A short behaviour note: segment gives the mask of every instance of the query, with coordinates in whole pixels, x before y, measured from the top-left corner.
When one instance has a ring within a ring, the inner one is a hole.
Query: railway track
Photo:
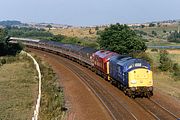
[[[105,107],[111,116],[114,120],[124,119],[133,120],[138,120],[139,118],[139,116],[135,114],[133,114],[133,112],[129,110],[127,104],[118,96],[108,91],[109,90],[98,81],[94,78],[93,78],[84,71],[83,70],[78,64],[74,62],[70,62],[65,58],[59,57],[55,55],[53,56],[56,56],[61,62],[61,63],[65,64],[68,69],[69,69],[80,78],[83,82],[97,97]],[[148,99],[136,98],[137,99],[133,100],[135,102],[151,116],[152,116],[152,118],[159,120],[177,120],[178,118],[178,117],[168,110],[152,99]]]
[[[178,117],[173,113],[158,103],[154,100],[152,99],[145,99],[137,98],[139,99],[135,99],[135,102],[140,105],[143,109],[153,116],[155,119],[160,120],[178,120]]]
[[[136,116],[130,111],[128,110],[124,104],[119,101],[122,101],[116,98],[118,97],[112,94],[103,86],[90,76],[87,73],[83,72],[83,70],[76,65],[71,63],[67,62],[68,61],[63,59],[65,58],[61,58],[61,60],[65,63],[67,67],[79,77],[91,90],[98,98],[101,102],[106,108],[114,120],[124,119],[133,120],[137,120]]]

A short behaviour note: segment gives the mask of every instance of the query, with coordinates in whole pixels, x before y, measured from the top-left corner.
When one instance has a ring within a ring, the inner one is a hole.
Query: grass
[[[67,29],[60,28],[56,28],[58,29],[53,29],[49,31],[55,35],[59,35],[58,34],[64,35],[70,37],[87,38],[96,39],[97,35],[96,37],[96,32],[98,32],[94,29],[96,28],[65,28]],[[90,31],[92,32],[89,32]]]
[[[148,43],[147,41],[147,45],[156,46],[158,45],[163,46],[180,46],[180,43],[176,43],[170,42],[167,41],[167,37],[171,34],[168,32],[177,31],[178,29],[178,24],[171,24],[173,25],[162,26],[162,25],[159,27],[155,26],[157,27],[149,27],[139,28],[135,28],[135,30],[138,30],[146,32],[149,35],[143,37],[149,41]],[[157,36],[153,36],[152,33],[152,31],[155,31],[157,34]],[[167,32],[164,32],[165,31]]]
[[[7,64],[1,64],[0,67],[0,120],[24,120],[31,119],[36,102],[36,100],[38,92],[38,79],[34,64],[33,65],[32,60],[31,60],[25,56],[19,55],[15,57],[9,56],[11,57],[6,57],[0,58],[0,61],[5,60]],[[62,87],[59,84],[57,77],[49,65],[41,61],[39,58],[35,57],[38,62],[40,66],[43,77],[42,80],[42,96],[40,110],[40,114],[39,119],[42,120],[51,120],[49,119],[58,120],[62,119],[65,117],[66,109],[64,106],[64,96]]]
[[[5,59],[6,59],[8,64],[3,64],[5,65],[0,66],[0,112],[0,120],[22,120],[31,119],[32,116],[35,103],[37,94],[37,85],[36,72],[32,63],[28,60],[23,58],[11,57],[6,57]],[[11,59],[12,61],[8,63],[8,59],[9,61]]]
[[[154,67],[153,78],[154,82],[154,86],[158,89],[162,91],[179,99],[180,99],[180,80],[175,80],[175,78],[173,77],[171,72],[162,72],[158,69],[159,63],[159,52],[151,52],[149,48],[147,51],[150,55],[153,60]],[[174,63],[178,63],[180,66],[180,50],[166,50],[169,52],[169,56],[173,62]]]
[[[157,36],[163,37],[161,36],[167,34],[163,32],[165,30],[167,32],[178,30],[178,25],[177,24],[173,24],[171,25],[164,26],[156,27],[158,26],[154,27],[150,27],[138,28],[138,30],[141,30],[149,34],[152,34],[152,31],[157,31],[155,32],[159,35]]]
[[[36,56],[36,61],[37,59],[40,66],[41,72],[43,76],[42,79],[42,97],[41,101],[40,114],[39,119],[42,120],[59,120],[64,119],[65,115],[66,115],[66,111],[64,97],[63,89],[60,85],[58,79],[56,75],[53,71],[51,67],[46,63],[42,61],[38,58]]]
[[[164,92],[179,99],[180,99],[180,90],[179,85],[180,87],[180,81],[176,81],[171,77],[171,73],[167,72],[154,72],[153,77],[154,75],[154,86],[158,89],[159,89]]]

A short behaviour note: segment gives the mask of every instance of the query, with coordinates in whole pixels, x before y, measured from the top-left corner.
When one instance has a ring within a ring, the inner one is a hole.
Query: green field
[[[33,64],[27,60],[19,60],[18,58],[18,61],[14,61],[11,63],[5,64],[2,66],[0,66],[0,113],[0,120],[22,120],[31,119],[33,112],[34,106],[36,101],[38,86],[38,81],[36,77],[36,72],[34,68],[33,69]]]

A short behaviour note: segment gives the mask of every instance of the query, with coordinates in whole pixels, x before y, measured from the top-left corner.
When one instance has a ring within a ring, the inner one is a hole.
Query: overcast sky
[[[123,23],[138,23],[154,21],[174,19],[180,19],[180,0],[0,0],[0,21],[5,20],[19,20],[23,22],[36,22],[41,23],[39,22],[57,23],[61,24],[80,25],[96,25],[101,24],[118,23],[116,22]]]

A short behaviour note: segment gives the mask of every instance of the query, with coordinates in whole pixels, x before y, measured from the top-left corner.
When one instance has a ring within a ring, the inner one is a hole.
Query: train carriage
[[[93,57],[93,52],[94,54],[97,50],[93,48],[89,47],[85,47],[81,49],[80,49],[79,53],[81,57],[81,60],[88,65],[92,66],[93,68],[94,65],[93,59],[92,55]]]

